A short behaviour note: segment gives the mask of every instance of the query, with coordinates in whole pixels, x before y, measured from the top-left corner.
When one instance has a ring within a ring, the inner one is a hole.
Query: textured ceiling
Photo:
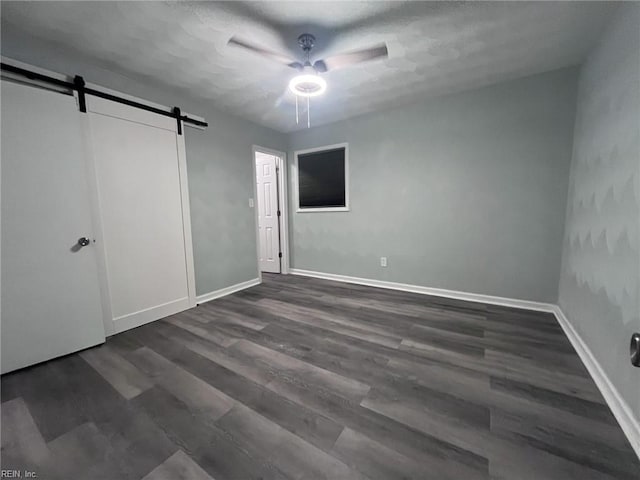
[[[36,36],[65,50],[90,57],[101,66],[154,85],[188,91],[192,97],[205,99],[219,108],[281,131],[297,130],[293,98],[285,89],[295,71],[225,44],[235,34],[297,57],[301,57],[295,38],[306,31],[318,38],[311,60],[385,41],[389,48],[389,59],[325,73],[329,87],[326,94],[311,101],[312,126],[416,101],[429,95],[441,95],[580,63],[597,40],[616,4],[605,2],[205,2],[1,2],[4,45],[13,41],[9,31]]]

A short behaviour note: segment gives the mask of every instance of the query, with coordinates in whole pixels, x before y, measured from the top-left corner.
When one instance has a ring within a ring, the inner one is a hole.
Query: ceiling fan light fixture
[[[297,96],[306,97],[315,97],[323,94],[327,88],[327,82],[317,74],[303,74],[295,77],[289,82],[289,90]]]

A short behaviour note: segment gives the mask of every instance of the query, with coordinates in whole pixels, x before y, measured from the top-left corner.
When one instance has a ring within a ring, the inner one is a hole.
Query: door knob
[[[632,365],[636,367],[640,367],[640,333],[635,333],[631,335],[630,348],[630,357]]]
[[[86,237],[82,237],[78,239],[77,243],[81,248],[90,244],[90,240]]]

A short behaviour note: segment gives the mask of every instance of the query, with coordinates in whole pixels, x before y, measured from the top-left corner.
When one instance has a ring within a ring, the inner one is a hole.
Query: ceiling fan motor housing
[[[302,34],[298,37],[298,43],[302,50],[307,53],[314,47],[315,43],[315,38],[313,35],[306,33]]]

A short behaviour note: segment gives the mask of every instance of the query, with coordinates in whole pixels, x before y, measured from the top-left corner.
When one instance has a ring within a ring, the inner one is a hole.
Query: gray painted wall
[[[640,369],[633,368],[629,361],[629,339],[633,331],[640,331],[640,254],[639,250],[640,200],[640,4],[625,4],[617,13],[597,48],[592,53],[580,73],[574,151],[572,165],[559,297],[559,303],[564,313],[591,350],[613,383],[640,421]]]
[[[291,265],[295,268],[537,301],[556,302],[564,218],[574,123],[577,69],[569,68],[455,95],[430,99],[413,106],[372,114],[295,133],[290,137],[290,165],[295,150],[349,141],[351,212],[295,213],[295,199],[291,199],[290,220]],[[380,256],[388,256],[388,268],[380,268]]]
[[[286,135],[216,110],[209,100],[191,98],[183,92],[164,90],[143,82],[137,81],[95,64],[94,60],[37,40],[24,33],[2,29],[2,55],[61,73],[80,74],[88,81],[151,101],[167,105],[177,105],[189,113],[205,117],[211,126],[203,131],[186,128],[186,143],[197,294],[201,295],[257,277],[256,238],[253,208],[249,208],[248,199],[253,196],[253,171],[252,144],[285,151],[287,143]]]
[[[252,144],[285,151],[286,136],[235,117],[203,112],[211,127],[205,131],[186,129],[186,142],[196,279],[196,288],[199,295],[258,277],[256,237],[255,210],[249,207],[249,199],[254,196],[253,186],[255,181],[252,156]]]

